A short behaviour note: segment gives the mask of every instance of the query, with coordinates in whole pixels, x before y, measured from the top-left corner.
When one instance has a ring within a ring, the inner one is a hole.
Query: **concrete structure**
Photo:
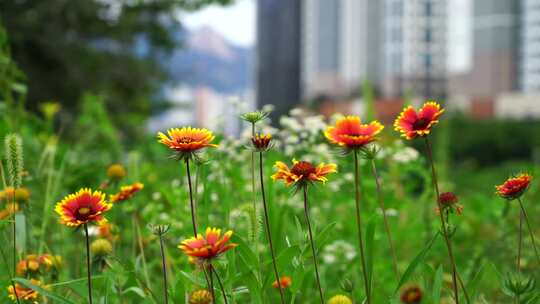
[[[476,98],[492,97],[502,93],[518,90],[520,86],[519,68],[520,64],[520,6],[521,0],[512,1],[504,0],[492,0],[488,1],[473,1],[473,49],[472,68],[467,74],[450,78],[449,89],[452,94],[467,95]]]
[[[364,0],[302,0],[302,42],[301,46],[302,74],[302,94],[305,99],[310,99],[318,95],[343,96],[357,90],[363,81],[367,80],[376,86],[380,82],[382,30],[382,5],[380,1]]]
[[[400,96],[407,92],[411,92],[415,95],[441,96],[445,94],[446,58],[446,29],[447,4],[445,0],[384,0],[384,55],[385,59],[384,76],[384,94],[390,96]]]
[[[522,53],[521,82],[523,91],[528,92],[540,92],[540,1],[536,0],[523,0],[522,15],[522,32],[521,37],[523,41]]]
[[[266,104],[272,104],[276,107],[271,116],[274,122],[278,120],[274,119],[285,114],[301,101],[300,86],[300,43],[301,1],[277,0],[257,0],[257,43],[256,74],[257,106],[261,107]]]

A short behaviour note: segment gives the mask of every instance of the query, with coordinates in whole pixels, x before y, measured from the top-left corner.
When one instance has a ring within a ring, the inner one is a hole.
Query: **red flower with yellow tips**
[[[253,146],[256,151],[260,151],[260,152],[268,150],[271,146],[270,144],[272,139],[272,138],[271,134],[257,134],[252,137],[251,141]]]
[[[12,284],[8,288],[8,297],[15,302],[15,301],[19,300],[32,301],[32,303],[39,303],[33,301],[38,300],[40,295],[37,291],[27,287],[19,285],[18,283],[15,283],[15,289]],[[42,285],[39,280],[31,279],[30,282],[34,285],[43,288],[47,289],[47,287]]]
[[[70,194],[61,201],[56,204],[55,211],[60,215],[62,224],[72,227],[76,227],[91,222],[101,222],[106,219],[102,215],[112,208],[112,204],[105,202],[105,194],[99,191],[93,191],[88,188],[84,188],[73,194]]]
[[[298,161],[294,159],[292,168],[289,168],[284,162],[277,161],[274,166],[278,171],[270,177],[275,181],[278,180],[283,180],[287,186],[295,184],[299,186],[304,186],[311,182],[321,182],[325,183],[327,180],[326,175],[337,172],[335,164],[328,164],[322,163],[317,166],[315,166],[309,162],[303,161]]]
[[[206,230],[205,235],[199,234],[195,237],[190,238],[183,241],[181,243],[178,247],[187,255],[192,258],[195,258],[201,260],[210,260],[220,256],[222,254],[231,249],[235,248],[239,244],[232,243],[228,243],[233,233],[234,232],[230,230],[221,236],[221,229],[213,228],[208,227]]]
[[[409,140],[416,138],[418,136],[425,136],[431,133],[431,127],[439,122],[438,120],[444,111],[438,103],[434,102],[426,102],[418,112],[411,106],[406,107],[397,118],[394,123],[395,130],[401,133],[403,137]]]
[[[217,147],[217,145],[211,143],[215,137],[212,132],[207,129],[203,128],[181,127],[183,128],[172,128],[167,131],[167,135],[161,132],[158,133],[159,142],[178,152],[185,153],[192,153],[204,148],[211,147]]]
[[[133,195],[139,191],[144,188],[144,184],[140,183],[141,182],[136,182],[136,183],[126,186],[122,186],[120,192],[116,194],[110,196],[110,203],[116,203],[127,200],[133,197]]]
[[[360,118],[357,116],[345,116],[345,117],[338,119],[335,126],[331,126],[326,129],[324,133],[325,137],[332,143],[350,149],[359,149],[376,140],[376,137],[385,127],[377,121],[373,121],[368,124],[362,124]]]
[[[523,173],[508,179],[501,185],[496,186],[496,193],[503,198],[510,200],[516,199],[520,197],[528,188],[532,180],[532,176],[525,173]]]

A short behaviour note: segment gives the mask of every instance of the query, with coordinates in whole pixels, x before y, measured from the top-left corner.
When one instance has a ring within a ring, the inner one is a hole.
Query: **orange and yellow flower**
[[[84,188],[73,194],[70,194],[61,201],[56,204],[55,211],[61,216],[61,223],[67,226],[75,227],[92,222],[101,222],[106,219],[102,215],[112,208],[112,204],[106,202],[104,193],[97,191],[93,191],[88,188]]]
[[[401,133],[403,137],[409,140],[416,138],[418,136],[427,136],[431,132],[431,127],[439,122],[439,118],[444,111],[438,103],[432,101],[424,103],[423,107],[418,112],[411,106],[406,107],[397,118],[394,123],[395,130]]]
[[[204,148],[211,147],[217,147],[217,145],[211,143],[215,137],[212,132],[207,129],[203,128],[181,127],[183,128],[173,128],[168,130],[166,135],[160,131],[158,135],[159,142],[178,152],[185,153],[192,153]]]
[[[345,117],[338,119],[335,126],[331,126],[326,129],[324,133],[325,137],[332,143],[350,149],[359,149],[376,140],[376,137],[385,127],[377,121],[373,121],[368,124],[362,124],[360,118],[357,116],[345,116]]]
[[[503,184],[496,186],[496,193],[503,198],[510,200],[516,199],[520,197],[528,188],[532,180],[532,176],[526,173],[522,173],[514,177],[507,179]]]
[[[34,301],[31,303],[37,303],[37,301],[40,296],[38,292],[28,287],[22,286],[15,282],[15,289],[12,284],[8,288],[8,297],[15,302],[17,299],[21,300],[30,301]],[[48,288],[42,284],[39,280],[31,279],[30,282],[34,285],[43,288]]]
[[[279,278],[279,285],[277,280],[272,283],[272,287],[278,289],[281,285],[281,289],[285,289],[289,287],[292,283],[292,279],[288,276],[284,276]]]
[[[110,203],[116,203],[127,200],[133,197],[133,195],[139,191],[144,188],[144,184],[140,183],[141,182],[137,182],[131,185],[121,187],[121,189],[119,193],[110,196]]]
[[[206,230],[205,235],[199,234],[195,237],[190,238],[183,241],[181,243],[178,247],[189,257],[201,260],[210,260],[220,256],[222,254],[231,249],[235,248],[239,244],[232,243],[228,243],[233,233],[231,230],[227,231],[222,238],[220,229],[208,227]]]
[[[327,180],[326,175],[337,172],[335,164],[328,164],[322,163],[315,167],[314,165],[309,162],[303,161],[298,161],[294,159],[292,168],[289,168],[284,162],[277,161],[274,166],[278,171],[270,177],[275,181],[278,180],[283,180],[287,186],[293,185],[304,186],[311,182],[316,182],[316,181],[325,183]]]
[[[28,275],[32,275],[30,276],[41,274],[48,271],[52,268],[58,268],[58,262],[61,258],[61,257],[48,254],[39,255],[33,254],[28,254],[25,259],[20,260],[16,266],[16,272],[18,276],[24,277]]]

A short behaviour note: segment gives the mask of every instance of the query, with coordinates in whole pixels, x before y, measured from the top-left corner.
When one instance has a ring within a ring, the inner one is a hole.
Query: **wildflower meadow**
[[[120,136],[99,95],[87,93],[69,131],[55,124],[63,108],[56,102],[45,102],[35,111],[24,108],[24,96],[11,72],[0,75],[3,105],[1,126],[3,141],[1,168],[0,217],[0,303],[53,303],[57,304],[102,303],[180,303],[199,304],[222,303],[322,303],[334,304],[433,303],[540,303],[540,221],[539,165],[532,162],[507,162],[492,170],[457,170],[447,160],[448,146],[463,144],[447,135],[453,116],[445,111],[444,100],[428,100],[406,104],[391,124],[382,124],[372,112],[337,115],[327,118],[299,108],[271,123],[269,108],[236,113],[243,128],[241,137],[232,137],[198,126],[179,126],[151,134],[142,129]]]

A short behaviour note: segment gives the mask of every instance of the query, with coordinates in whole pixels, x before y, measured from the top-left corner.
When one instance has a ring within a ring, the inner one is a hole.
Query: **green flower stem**
[[[193,194],[191,178],[189,162],[189,158],[186,158],[185,162],[186,164],[186,169],[188,181],[189,194],[190,202],[191,216],[194,235],[196,238],[197,236],[197,230],[196,209],[193,198]]]
[[[314,243],[312,230],[309,215],[308,201],[307,194],[307,185],[303,185],[302,188],[303,188],[304,206],[304,210],[308,229],[310,244],[312,252],[313,260],[315,269],[317,286],[319,291],[320,299],[321,303],[324,304],[324,297],[323,292],[320,281],[320,277],[319,275],[317,257]]]
[[[269,218],[264,186],[263,169],[263,153],[259,151],[259,164],[260,180],[262,197],[264,212],[266,228],[268,241],[272,259],[274,271],[280,295],[281,303],[285,304],[285,299],[281,283],[274,251],[271,232],[270,222]]]
[[[439,200],[439,196],[440,194],[438,184],[437,176],[433,159],[431,145],[428,137],[425,137],[425,141],[427,150],[427,154],[429,162],[431,166],[432,178],[433,185],[435,190],[437,204],[440,210],[439,215],[440,215],[441,227],[445,241],[448,253],[452,268],[452,279],[454,295],[456,304],[459,304],[459,295],[457,281],[457,269],[451,243],[450,238],[448,234],[447,225],[444,219],[443,210],[442,206]]]
[[[538,263],[540,264],[540,255],[537,246],[534,236],[534,235],[526,210],[523,205],[521,198],[518,198],[519,205],[526,223],[530,236]]]
[[[210,271],[214,273],[216,277],[218,284],[223,296],[224,302],[226,304],[228,304],[228,302],[225,290],[219,275],[211,263],[210,265]]]
[[[87,252],[86,257],[87,266],[88,294],[88,299],[90,304],[94,303],[93,302],[92,297],[92,287],[91,272],[90,251],[88,228],[87,224],[85,222],[84,227],[85,234],[86,240],[86,248]]]
[[[364,247],[362,233],[362,227],[360,201],[360,190],[359,183],[360,181],[359,170],[358,151],[354,150],[354,159],[355,181],[355,201],[356,213],[355,211],[357,228],[361,262],[363,278],[364,278],[364,288],[366,296],[366,300],[367,304],[371,304],[371,298],[370,283],[368,279],[366,264],[365,259]]]
[[[386,213],[383,196],[378,173],[376,167],[374,158],[371,158],[371,162],[373,175],[376,183],[377,197],[378,197],[379,205],[382,211],[385,228],[392,256],[393,267],[397,280],[399,280],[400,276],[397,264],[397,256],[395,250],[391,233]]]

